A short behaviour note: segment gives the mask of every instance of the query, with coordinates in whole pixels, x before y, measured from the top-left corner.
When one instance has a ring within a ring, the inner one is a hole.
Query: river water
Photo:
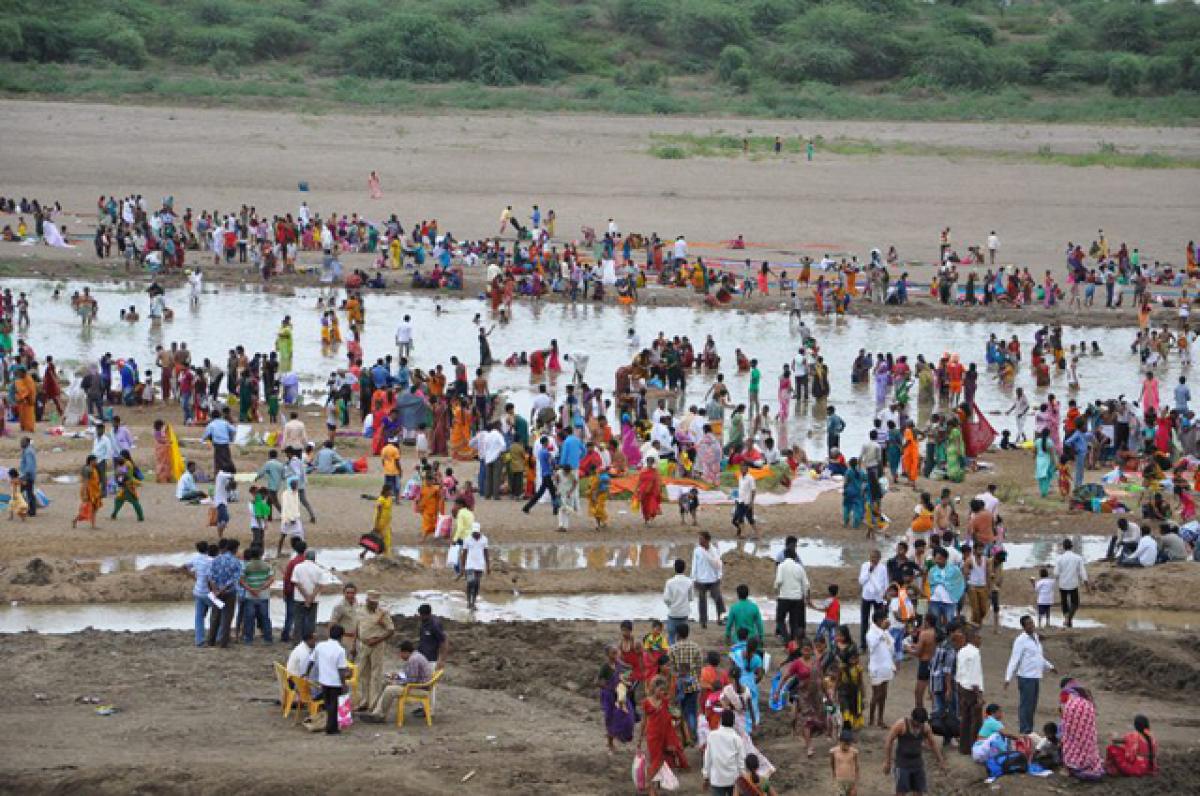
[[[31,295],[33,324],[26,336],[39,355],[53,354],[63,366],[96,360],[106,351],[118,358],[134,356],[143,370],[152,365],[154,345],[186,340],[196,362],[207,356],[224,368],[228,350],[240,343],[250,352],[271,350],[281,318],[291,315],[295,330],[295,367],[305,388],[322,388],[330,372],[346,363],[344,349],[324,352],[319,343],[318,288],[269,293],[256,286],[221,286],[207,289],[198,308],[188,306],[185,289],[168,290],[166,303],[176,311],[174,321],[153,327],[145,319],[132,325],[118,320],[119,308],[135,305],[144,319],[149,304],[141,283],[91,285],[101,308],[94,329],[83,331],[66,298],[84,283],[59,283],[64,298],[50,299],[54,283],[11,279],[6,285]],[[490,337],[494,357],[501,362],[510,352],[546,347],[556,338],[562,352],[587,354],[586,376],[591,383],[611,391],[615,369],[628,362],[632,353],[625,342],[627,330],[634,327],[644,347],[661,331],[668,336],[687,335],[699,351],[709,333],[716,339],[724,372],[735,402],[746,400],[749,375],[736,373],[734,348],[758,358],[763,376],[761,396],[775,415],[778,378],[784,363],[790,361],[800,342],[783,309],[770,315],[649,305],[657,291],[648,288],[636,309],[578,304],[518,302],[511,322],[497,327]],[[945,352],[958,352],[965,362],[983,363],[985,342],[992,332],[1005,339],[1016,334],[1026,352],[1031,347],[1036,325],[852,316],[840,319],[809,319],[831,371],[831,400],[848,424],[849,447],[855,451],[875,411],[872,389],[849,385],[849,366],[860,348],[935,359]],[[414,362],[426,369],[457,355],[472,368],[478,363],[475,316],[488,311],[483,300],[405,294],[367,295],[363,350],[368,362],[394,351],[394,327],[404,314],[412,315],[415,326]],[[1067,327],[1065,342],[1099,341],[1106,354],[1101,358],[1089,357],[1080,360],[1081,396],[1089,398],[1138,393],[1139,367],[1128,347],[1133,333],[1098,327]],[[811,453],[824,452],[824,407],[811,403],[793,410],[787,429],[790,442],[803,444]],[[536,389],[527,369],[496,366],[489,373],[490,385],[508,392],[519,409],[526,410]],[[984,411],[1005,410],[1011,404],[1012,392],[984,373],[976,400]],[[1065,376],[1056,374],[1050,389],[1035,389],[1028,366],[1021,368],[1015,385],[1024,387],[1034,403],[1050,391],[1067,398]],[[687,401],[699,405],[713,377],[696,375],[688,382]],[[561,398],[573,366],[568,361],[554,386]]]

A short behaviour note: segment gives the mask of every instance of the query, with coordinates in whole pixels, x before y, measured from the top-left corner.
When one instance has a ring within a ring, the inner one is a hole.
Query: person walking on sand
[[[459,556],[459,578],[466,578],[466,591],[469,610],[475,611],[483,577],[490,572],[490,556],[487,537],[477,528],[463,544]]]
[[[708,612],[708,594],[712,596],[716,611],[716,620],[719,625],[724,623],[725,606],[720,587],[723,570],[723,566],[719,552],[712,546],[711,535],[708,531],[699,532],[698,543],[693,553],[692,568],[691,572],[698,599],[699,615],[701,628],[707,628]]]
[[[942,773],[947,770],[946,762],[934,737],[927,712],[923,707],[916,707],[909,716],[893,724],[885,741],[885,751],[884,774],[894,776],[896,796],[906,796],[927,793],[928,786],[922,751],[923,747],[927,747],[932,751]]]
[[[76,528],[79,521],[88,521],[92,530],[96,529],[96,516],[103,503],[103,493],[101,487],[100,474],[95,455],[89,455],[82,470],[80,490],[80,506],[76,516],[72,521],[72,529]]]

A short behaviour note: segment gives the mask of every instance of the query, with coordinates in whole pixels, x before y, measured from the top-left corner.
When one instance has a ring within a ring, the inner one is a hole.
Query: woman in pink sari
[[[706,482],[712,484],[718,484],[720,479],[721,464],[723,451],[721,443],[713,433],[711,425],[705,424],[703,428],[703,435],[697,444],[697,465],[702,479]]]
[[[785,364],[779,381],[777,395],[779,403],[779,409],[777,413],[777,420],[785,424],[788,419],[790,414],[790,406],[793,393],[792,377],[790,366]]]
[[[1142,387],[1140,399],[1144,410],[1148,410],[1152,409],[1157,412],[1159,408],[1159,386],[1157,380],[1152,372],[1147,372]]]
[[[627,467],[637,469],[641,464],[641,454],[636,432],[628,416],[623,414],[621,430],[621,450],[626,459]]]
[[[1084,781],[1095,781],[1104,777],[1104,767],[1099,753],[1095,706],[1092,696],[1088,690],[1072,678],[1064,678],[1061,685],[1060,702],[1061,720],[1059,734],[1061,740],[1063,764],[1071,775]]]
[[[368,185],[369,195],[371,199],[380,199],[383,195],[380,179],[375,171],[371,171],[368,180]]]

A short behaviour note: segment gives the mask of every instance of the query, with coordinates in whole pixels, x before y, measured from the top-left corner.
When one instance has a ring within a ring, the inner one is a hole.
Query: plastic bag
[[[435,538],[450,538],[452,534],[453,521],[450,515],[439,515],[435,529]]]
[[[353,719],[351,703],[351,696],[348,694],[344,694],[338,697],[337,711],[338,717],[337,716],[338,729],[343,730],[349,727],[353,724]]]
[[[646,759],[644,753],[639,751],[635,756],[633,760],[631,773],[635,789],[639,792],[643,792],[647,790],[648,786],[646,774]]]
[[[676,776],[668,764],[664,762],[653,780],[662,791],[676,791],[679,787],[679,782]]]

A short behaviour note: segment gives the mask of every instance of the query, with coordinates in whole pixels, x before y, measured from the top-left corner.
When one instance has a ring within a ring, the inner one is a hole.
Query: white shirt
[[[651,441],[658,441],[660,450],[665,452],[670,451],[673,447],[674,440],[672,434],[665,424],[658,422],[652,426],[651,433]]]
[[[799,354],[793,358],[793,372],[796,377],[803,377],[808,375],[808,366],[807,355]]]
[[[531,416],[535,419],[543,409],[552,408],[553,404],[552,400],[548,394],[539,392],[533,399],[531,403]]]
[[[866,640],[868,652],[868,671],[873,683],[879,683],[889,681],[895,673],[894,642],[890,634],[873,623],[866,635]]]
[[[304,451],[307,441],[308,441],[304,422],[298,418],[287,421],[284,425],[282,432],[280,443],[280,448],[285,450],[290,447],[300,451]]]
[[[677,239],[673,246],[673,255],[674,259],[687,259],[688,249],[686,241],[682,239]]]
[[[987,239],[987,248],[990,250],[997,250],[999,246],[999,241],[998,236],[994,234],[990,234]]]
[[[667,618],[687,618],[690,613],[690,608],[693,591],[692,579],[683,574],[676,574],[666,582],[663,593],[663,600],[667,608]]]
[[[506,448],[506,442],[504,436],[497,430],[494,429],[487,432],[482,439],[480,453],[485,463],[490,464],[495,462],[504,452]]]
[[[862,599],[877,602],[883,601],[888,585],[887,567],[880,561],[872,570],[870,561],[862,563],[860,570],[859,581],[862,591]]]
[[[308,673],[309,664],[313,660],[314,648],[310,648],[305,642],[301,641],[292,651],[289,656],[286,667],[289,674],[302,677]]]
[[[742,504],[749,505],[753,504],[756,491],[756,479],[748,472],[740,478],[738,484],[738,495],[737,502]]]
[[[1140,526],[1134,522],[1128,521],[1125,529],[1120,534],[1120,539],[1122,543],[1127,543],[1137,545],[1142,537]]]
[[[1149,567],[1154,566],[1157,562],[1158,546],[1156,541],[1148,534],[1141,536],[1133,556],[1141,563],[1143,567]]]
[[[695,583],[703,584],[714,583],[720,580],[723,568],[721,562],[719,553],[711,546],[707,549],[697,546],[694,551],[692,566],[692,577]]]
[[[809,591],[809,582],[806,571],[801,563],[790,558],[786,558],[777,566],[774,583],[779,599],[800,600],[805,599]]]
[[[232,474],[226,471],[221,471],[216,474],[214,489],[214,505],[228,505],[230,485],[233,480]]]
[[[397,328],[395,338],[397,344],[404,344],[411,343],[413,338],[413,326],[411,322],[407,321],[401,321]]]
[[[714,788],[729,788],[735,785],[740,775],[746,754],[742,738],[734,728],[721,726],[709,734],[703,758],[702,775]]]
[[[1056,582],[1054,578],[1047,577],[1037,580],[1034,585],[1037,603],[1040,606],[1051,606],[1054,602],[1054,594],[1056,587]]]
[[[321,568],[315,561],[306,559],[293,569],[292,580],[295,590],[293,596],[294,602],[302,603],[307,600],[302,593],[301,588],[315,600],[324,574]]]
[[[1081,582],[1086,583],[1088,580],[1085,563],[1082,557],[1073,551],[1065,551],[1059,555],[1055,562],[1055,572],[1059,589],[1068,590],[1079,589]]]
[[[190,472],[185,471],[181,476],[177,484],[175,495],[177,500],[181,500],[186,494],[196,491],[196,485],[194,477]]]
[[[984,506],[994,517],[1000,504],[1000,500],[988,490],[977,495],[976,498],[984,503]]]
[[[466,553],[465,569],[482,572],[487,569],[485,552],[488,547],[488,538],[481,533],[477,540],[472,534],[463,543],[463,548]]]
[[[981,692],[984,686],[983,673],[981,662],[981,656],[978,647],[968,643],[958,650],[956,659],[957,663],[955,682],[966,689],[978,688]]]
[[[340,670],[347,668],[347,659],[344,647],[340,642],[332,639],[328,639],[317,644],[313,651],[313,659],[316,663],[317,673],[317,682],[324,687],[342,687],[342,681]]]
[[[1007,666],[1005,678],[1006,682],[1011,681],[1015,671],[1018,678],[1029,679],[1041,679],[1044,672],[1054,667],[1044,658],[1041,642],[1036,636],[1023,632],[1017,636],[1013,643],[1011,655]]]

